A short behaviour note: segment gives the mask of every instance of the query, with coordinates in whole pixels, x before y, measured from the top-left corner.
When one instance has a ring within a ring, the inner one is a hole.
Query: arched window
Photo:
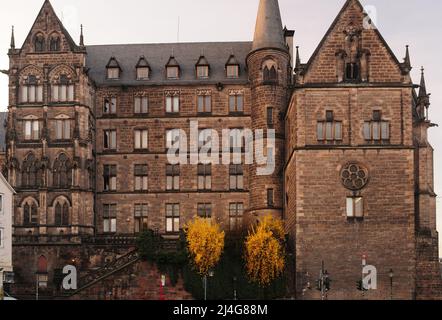
[[[266,83],[273,83],[277,82],[278,78],[277,73],[277,67],[275,63],[272,59],[268,59],[270,60],[265,61],[263,65],[263,82]]]
[[[55,52],[60,51],[60,37],[57,35],[52,35],[50,39],[50,50],[51,52]]]
[[[60,227],[64,227],[69,226],[69,206],[66,202],[62,203],[58,202],[57,203],[55,207],[55,226]]]
[[[35,46],[35,52],[44,52],[45,50],[45,39],[43,34],[40,33],[35,36],[34,44]]]
[[[23,225],[26,226],[35,226],[39,224],[38,209],[37,205],[36,205],[35,201],[32,200],[26,201],[23,206]]]
[[[71,186],[72,182],[72,177],[71,166],[69,158],[64,154],[61,154],[57,159],[54,164],[53,175],[53,183],[54,187],[65,188],[67,188]]]
[[[34,154],[32,154],[32,153],[28,155],[26,159],[23,163],[22,178],[22,187],[27,188],[34,188],[40,186],[40,181],[39,170],[37,164],[38,164]]]

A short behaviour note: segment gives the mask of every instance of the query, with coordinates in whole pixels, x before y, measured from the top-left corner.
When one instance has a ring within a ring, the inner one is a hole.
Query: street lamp
[[[393,299],[393,285],[394,273],[393,269],[390,269],[389,273],[390,283],[390,297],[392,301]]]
[[[234,301],[238,300],[237,299],[237,291],[236,287],[237,283],[237,277],[233,277],[233,281],[234,295]]]

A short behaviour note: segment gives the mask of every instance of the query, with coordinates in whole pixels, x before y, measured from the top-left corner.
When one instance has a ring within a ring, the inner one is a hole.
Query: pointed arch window
[[[70,161],[68,157],[64,154],[61,154],[57,159],[54,164],[53,177],[53,183],[54,187],[63,188],[69,188],[72,184],[72,174]]]
[[[45,50],[45,39],[43,34],[40,33],[36,35],[34,41],[34,46],[35,52],[44,52]]]
[[[65,202],[63,203],[57,202],[55,208],[55,226],[60,227],[64,227],[69,226],[69,205]]]
[[[28,202],[24,204],[23,209],[23,225],[26,226],[34,226],[38,225],[39,222],[38,211],[37,205],[32,201],[33,202]]]
[[[22,180],[22,187],[27,188],[34,188],[39,186],[40,184],[39,169],[38,171],[37,161],[34,155],[30,154],[23,163]]]
[[[56,52],[60,51],[60,38],[59,36],[55,34],[56,35],[52,35],[50,39],[50,44],[49,48],[51,52]]]

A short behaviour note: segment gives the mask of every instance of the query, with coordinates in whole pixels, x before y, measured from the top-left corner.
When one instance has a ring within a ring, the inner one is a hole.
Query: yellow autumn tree
[[[245,251],[246,271],[251,281],[257,283],[263,287],[268,286],[270,283],[281,275],[285,267],[285,253],[284,242],[285,236],[283,224],[281,220],[276,219],[271,216],[266,216],[259,224],[251,229],[245,243]]]
[[[185,231],[188,245],[188,249],[192,263],[196,271],[202,276],[207,276],[210,270],[214,268],[219,261],[221,257],[224,247],[225,233],[221,230],[220,226],[216,223],[207,219],[197,217],[187,224],[184,229]]]

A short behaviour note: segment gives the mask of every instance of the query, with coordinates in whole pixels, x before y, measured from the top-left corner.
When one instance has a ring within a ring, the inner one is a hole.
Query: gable
[[[342,64],[348,62],[354,54],[354,59],[360,59],[360,55],[364,55],[364,60],[362,68],[366,68],[366,78],[364,82],[379,83],[402,82],[404,77],[401,65],[379,32],[366,15],[361,4],[358,0],[348,0],[320,43],[318,47],[303,70],[303,83],[337,83],[344,67]],[[354,45],[356,49],[357,53],[353,52],[349,47],[349,34],[355,34],[358,42]],[[340,59],[346,60],[341,63]]]
[[[45,1],[23,45],[21,51],[27,53],[31,53],[35,52],[35,41],[37,37],[41,37],[44,41],[44,50],[41,52],[50,52],[50,47],[51,39],[60,39],[58,52],[75,51],[79,49],[69,34],[56,14],[49,0],[45,0]]]

